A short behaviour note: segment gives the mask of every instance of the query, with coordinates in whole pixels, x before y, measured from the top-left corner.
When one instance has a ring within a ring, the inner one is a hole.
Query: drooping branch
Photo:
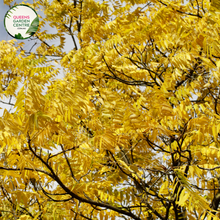
[[[37,158],[49,169],[50,173],[50,175],[49,176],[53,178],[63,190],[73,198],[85,203],[96,206],[110,209],[111,210],[115,211],[121,214],[127,215],[127,216],[131,217],[136,220],[141,220],[140,218],[135,215],[131,212],[126,211],[123,209],[122,208],[113,206],[107,203],[103,203],[94,201],[95,200],[86,199],[72,192],[61,180],[55,173],[51,166],[38,155],[34,150],[31,145],[31,140],[29,135],[28,133],[27,139],[28,147],[30,150],[35,156]]]

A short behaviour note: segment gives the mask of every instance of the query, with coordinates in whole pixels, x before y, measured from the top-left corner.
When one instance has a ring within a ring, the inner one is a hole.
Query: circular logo
[[[8,10],[5,16],[4,21],[5,28],[9,35],[17,39],[26,39],[31,37],[37,31],[39,24],[39,19],[37,14],[34,9],[33,9],[27,5],[21,4],[14,6]]]

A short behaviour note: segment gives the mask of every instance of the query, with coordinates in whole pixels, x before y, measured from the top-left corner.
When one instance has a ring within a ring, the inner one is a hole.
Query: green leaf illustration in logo
[[[15,33],[15,38],[18,39],[24,39],[20,33],[16,34]]]
[[[12,14],[13,13],[12,10],[15,11],[17,11],[15,10],[19,8],[17,6],[13,6],[11,9],[11,10],[8,11],[6,17],[9,18],[11,17],[10,12]]]
[[[26,33],[26,34],[30,33],[28,34],[32,35],[37,31],[39,23],[39,19],[37,16],[32,22],[29,28]]]

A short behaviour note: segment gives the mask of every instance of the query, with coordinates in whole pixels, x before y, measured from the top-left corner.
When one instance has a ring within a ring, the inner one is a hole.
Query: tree
[[[0,205],[1,219],[123,219],[147,220],[156,219],[166,220],[199,219],[219,219],[220,187],[220,84],[219,6],[217,1],[201,0],[180,1],[158,0],[135,0],[98,2],[91,0],[56,0],[52,1],[40,0],[29,6],[43,10],[45,17],[41,18],[39,31],[31,38],[35,43],[29,52],[23,49],[23,44],[13,40],[0,42],[1,102],[12,106],[13,111],[5,111],[0,120],[0,180],[1,196]],[[42,30],[46,23],[55,28],[57,32],[52,34]],[[66,38],[72,38],[73,45],[68,45],[69,52],[64,49]],[[57,77],[61,71],[65,73],[65,77],[61,79]],[[54,39],[60,40],[58,45],[49,43]],[[38,46],[33,53],[33,47]],[[4,1],[8,4],[13,1]]]

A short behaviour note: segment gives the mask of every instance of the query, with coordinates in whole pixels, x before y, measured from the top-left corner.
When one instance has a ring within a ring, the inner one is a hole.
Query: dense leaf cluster
[[[84,219],[116,219],[154,220],[219,219],[220,187],[220,54],[220,23],[219,4],[217,0],[191,0],[187,1],[175,0],[126,0],[122,1],[66,0],[37,0],[30,6],[36,9],[43,9],[44,17],[40,18],[38,32],[32,37],[33,47],[27,52],[23,47],[23,43],[0,41],[0,102],[11,107],[11,111],[5,110],[0,120],[0,207],[1,219],[73,219],[77,220]],[[57,31],[53,34],[42,30],[47,23]],[[14,1],[5,1],[8,5]],[[65,75],[61,80],[60,73]],[[68,45],[64,44],[68,38]]]

